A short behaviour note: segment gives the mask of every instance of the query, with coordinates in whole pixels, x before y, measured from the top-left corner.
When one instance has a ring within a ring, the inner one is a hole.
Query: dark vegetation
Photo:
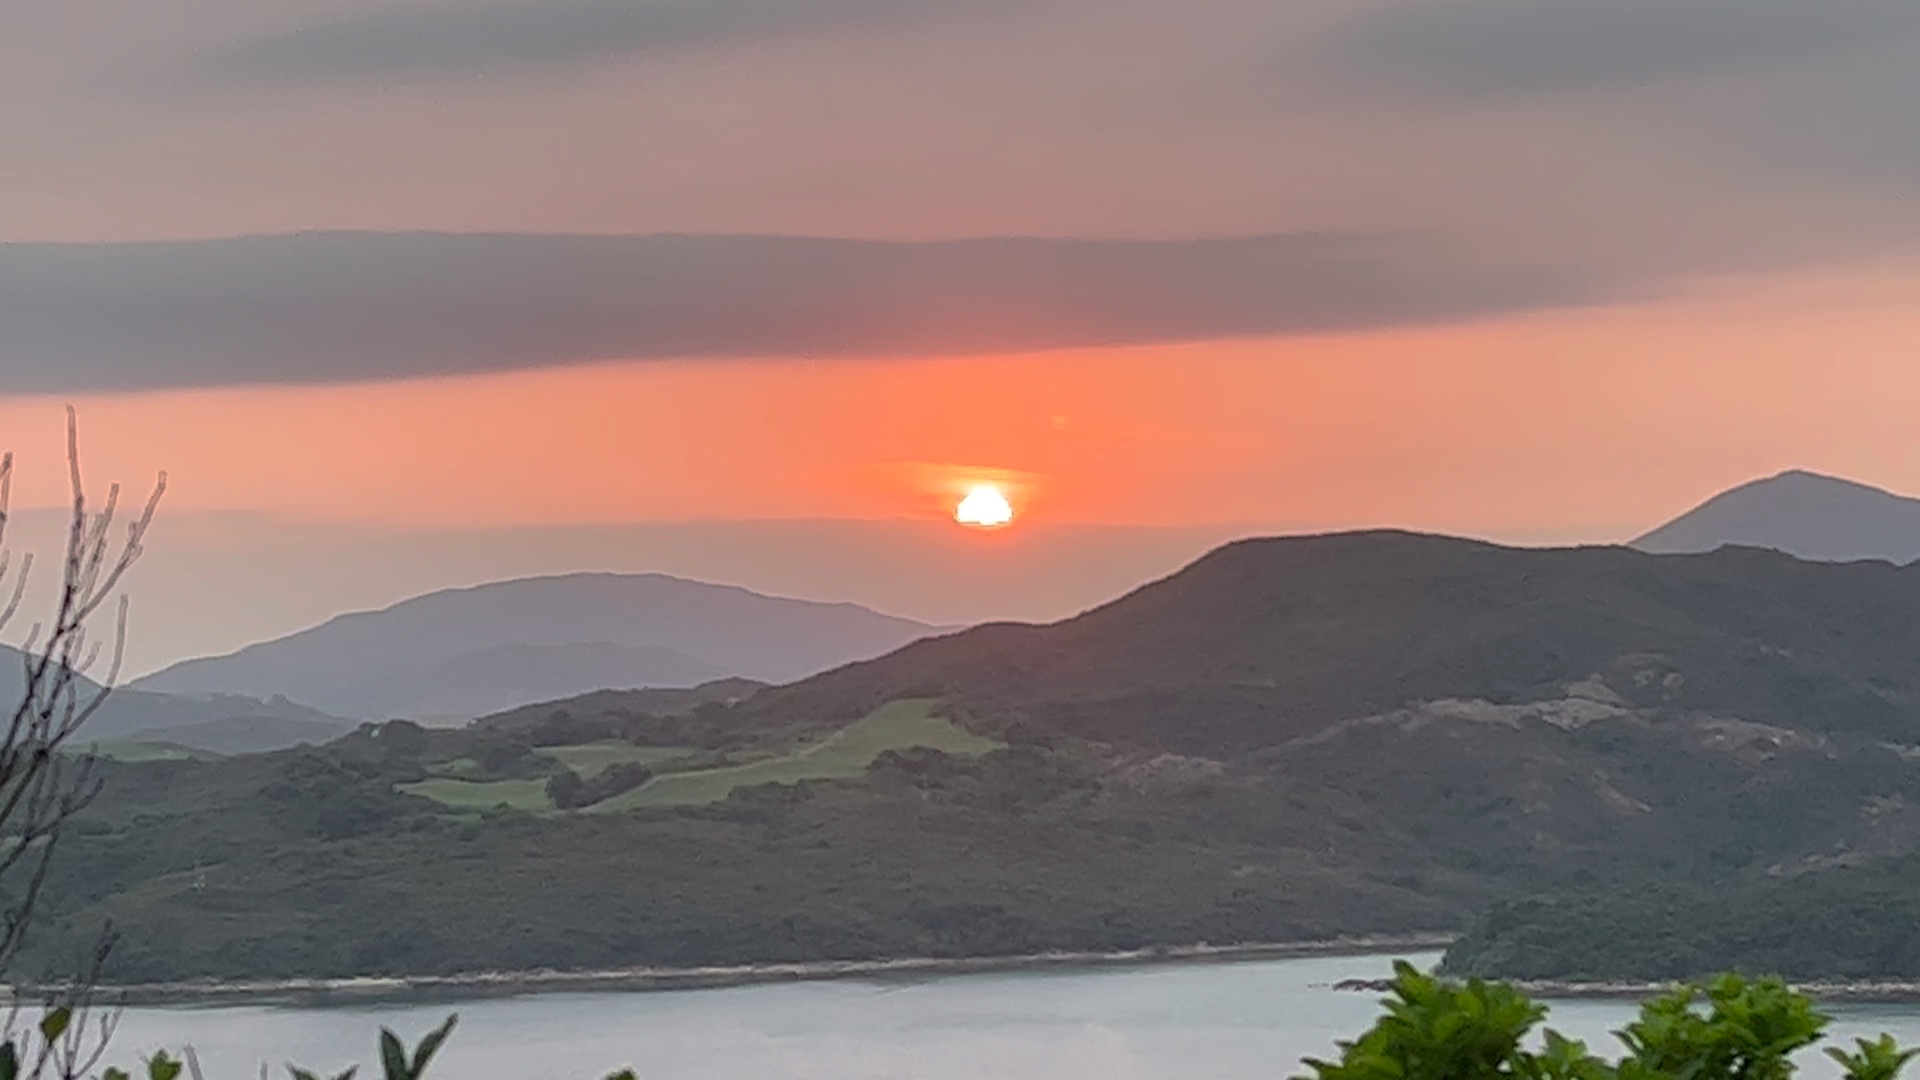
[[[1074,619],[1048,626],[998,625],[916,643],[894,654],[758,695],[738,712],[738,724],[774,730],[809,724],[829,726],[896,696],[944,696],[988,726],[1019,722],[1123,747],[1228,756],[1269,748],[1349,720],[1446,697],[1516,703],[1563,695],[1570,682],[1595,679],[1624,704],[1672,715],[1705,712],[1796,729],[1896,739],[1920,729],[1920,574],[1884,564],[1814,565],[1756,549],[1728,549],[1702,556],[1650,556],[1622,548],[1523,550],[1447,538],[1378,532],[1232,543],[1178,574]]]
[[[557,809],[568,810],[585,808],[641,787],[653,778],[654,774],[650,767],[637,761],[613,765],[593,775],[584,777],[571,769],[561,769],[548,779],[545,789],[548,798]]]
[[[1821,1043],[1830,1020],[1807,998],[1774,979],[1751,981],[1727,974],[1645,1002],[1637,1019],[1616,1033],[1624,1052],[1611,1060],[1541,1024],[1548,1011],[1509,985],[1471,981],[1464,984],[1436,980],[1398,963],[1381,1019],[1356,1039],[1340,1043],[1337,1061],[1307,1060],[1314,1080],[1789,1080],[1797,1071],[1794,1054]],[[1900,1048],[1889,1035],[1857,1040],[1853,1048],[1823,1046],[1846,1080],[1894,1080],[1919,1050]]]
[[[1773,973],[1804,981],[1905,981],[1920,977],[1920,860],[1908,857],[1725,885],[1687,884],[1622,892],[1585,893],[1499,903],[1448,951],[1446,969],[1464,974],[1572,981],[1657,981],[1689,979],[1731,962],[1747,972]]]
[[[693,688],[667,688],[621,691],[602,690],[559,702],[522,707],[481,718],[472,725],[480,730],[524,736],[531,745],[579,744],[604,739],[621,739],[643,744],[673,746],[726,741],[727,726],[715,722],[723,708],[741,701],[766,688],[766,684],[738,678],[712,681]]]
[[[1392,883],[1351,882],[1306,863],[1282,876],[1263,843],[1285,823],[1256,824],[1250,808],[1180,791],[1105,802],[1093,772],[1070,757],[1017,746],[974,761],[923,751],[883,755],[864,780],[741,789],[712,806],[612,814],[459,813],[393,789],[421,766],[402,753],[385,759],[353,745],[227,761],[105,766],[107,786],[51,878],[27,972],[58,975],[87,927],[110,917],[123,932],[108,977],[146,982],[192,976],[283,976],[796,961],[884,956],[1002,954],[1050,948],[1122,949],[1166,941],[1292,939],[1446,922],[1465,910]],[[513,768],[547,767],[530,753]]]
[[[1621,549],[1522,551],[1438,538],[1376,533],[1232,544],[1170,579],[1061,625],[983,627],[746,698],[601,693],[445,731],[389,723],[322,747],[221,760],[105,764],[106,794],[84,815],[46,886],[46,928],[29,943],[32,974],[70,972],[92,926],[109,917],[125,931],[108,975],[123,980],[673,965],[1120,948],[1464,928],[1490,904],[1535,895],[1641,890],[1657,883],[1738,891],[1792,870],[1808,880],[1920,850],[1920,623],[1920,571],[1873,564],[1813,565],[1754,550],[1659,558]],[[882,707],[920,698],[999,749],[968,756],[887,745],[863,769],[778,784],[727,787],[683,805],[646,805],[657,785],[810,754]],[[452,785],[506,804],[463,805],[431,797]]]

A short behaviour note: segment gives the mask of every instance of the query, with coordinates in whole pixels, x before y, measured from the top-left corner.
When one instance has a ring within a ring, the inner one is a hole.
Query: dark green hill
[[[1054,626],[990,626],[913,644],[887,656],[729,703],[593,697],[539,707],[462,731],[369,727],[324,748],[218,761],[112,765],[105,796],[63,854],[31,961],[58,968],[109,917],[129,942],[117,972],[125,978],[726,962],[1097,948],[1462,928],[1496,900],[1649,888],[1742,889],[1788,870],[1920,853],[1920,569],[1807,563],[1753,549],[1661,558],[1624,549],[1523,550],[1398,532],[1236,543],[1108,605]],[[564,771],[607,786],[577,813],[554,811],[551,778]]]
[[[212,719],[171,726],[150,728],[131,732],[124,738],[126,742],[171,744],[219,755],[264,753],[304,744],[321,745],[341,737],[357,727],[353,722],[314,714],[302,716],[297,705],[287,711],[292,714],[257,713],[241,708],[228,715],[218,715]]]
[[[700,709],[735,704],[766,688],[767,684],[748,679],[730,678],[707,682],[691,688],[659,688],[597,691],[559,701],[525,706],[477,719],[472,726],[485,730],[531,734],[541,730],[569,727],[590,729],[605,734],[645,731],[650,722],[685,717]],[[590,733],[581,739],[601,737]]]
[[[771,729],[797,722],[835,724],[893,696],[939,694],[957,703],[979,724],[1027,723],[1122,746],[1232,756],[1314,733],[1336,722],[1443,697],[1515,702],[1564,696],[1566,686],[1587,681],[1629,707],[1709,711],[1759,722],[1893,737],[1920,730],[1920,572],[1882,564],[1816,565],[1771,552],[1735,548],[1699,556],[1653,556],[1618,547],[1530,550],[1394,531],[1238,542],[1219,549],[1177,574],[1071,620],[1047,626],[992,625],[930,640],[754,698],[739,723]]]
[[[1811,872],[1716,883],[1681,882],[1658,888],[1577,893],[1502,903],[1482,917],[1449,951],[1444,965],[1460,975],[1583,982],[1686,980],[1728,969],[1808,981],[1905,981],[1920,973],[1920,860],[1903,856],[1856,865],[1844,862]]]

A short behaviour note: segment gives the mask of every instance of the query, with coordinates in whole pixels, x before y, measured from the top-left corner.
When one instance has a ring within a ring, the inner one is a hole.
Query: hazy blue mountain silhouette
[[[274,749],[302,742],[323,743],[352,730],[356,724],[280,698],[267,700],[232,694],[169,694],[123,687],[113,690],[75,738],[75,745],[128,741],[163,741],[218,752],[233,752],[239,744],[248,749]],[[0,645],[0,720],[9,719],[25,687],[24,659],[17,649]],[[97,682],[82,678],[79,700],[83,704],[100,690]]]
[[[1685,514],[1631,542],[1633,547],[1651,553],[1701,553],[1727,546],[1745,546],[1777,550],[1806,560],[1836,562],[1880,559],[1904,565],[1920,558],[1920,501],[1857,482],[1801,470],[1794,470],[1729,489]]]
[[[371,719],[471,717],[603,688],[688,687],[729,675],[778,684],[879,655],[933,632],[937,628],[852,605],[774,598],[743,589],[653,574],[575,574],[522,579],[427,594],[381,610],[340,616],[311,629],[223,656],[180,663],[135,683],[139,689],[176,693],[278,694],[334,713]]]

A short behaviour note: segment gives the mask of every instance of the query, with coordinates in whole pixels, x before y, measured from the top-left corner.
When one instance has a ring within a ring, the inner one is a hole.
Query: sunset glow
[[[955,509],[955,520],[962,525],[979,528],[998,528],[1010,524],[1014,517],[1014,510],[1005,495],[995,487],[988,485],[974,487],[961,501]]]
[[[702,30],[654,37],[654,6],[443,0],[418,18],[462,27],[446,36],[341,0],[128,12],[105,28],[80,5],[42,5],[23,31],[0,36],[0,117],[14,141],[0,221],[0,448],[17,452],[15,545],[57,546],[66,491],[64,406],[78,407],[88,477],[140,489],[163,468],[172,482],[136,592],[135,650],[223,649],[426,589],[526,573],[622,568],[691,574],[943,622],[1065,616],[1234,536],[1395,527],[1522,543],[1616,543],[1729,486],[1796,467],[1920,493],[1910,420],[1920,405],[1920,223],[1901,161],[1907,58],[1858,34],[1855,78],[1823,78],[1841,46],[1822,33],[1748,57],[1716,34],[1672,30],[1699,5],[1626,5],[1620,35],[1586,35],[1583,11],[1607,1],[1321,4],[905,5],[937,19],[896,17],[893,5],[694,4]],[[1845,4],[1724,2],[1728,16],[1767,24],[1724,39],[1772,43],[1781,4],[1840,25]],[[522,35],[497,11],[523,6],[572,29]],[[155,96],[134,73],[196,90]]]

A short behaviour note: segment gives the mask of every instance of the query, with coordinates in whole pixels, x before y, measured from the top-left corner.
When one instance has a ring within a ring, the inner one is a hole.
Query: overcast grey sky
[[[764,233],[893,239],[1011,236],[1267,239],[1208,248],[807,248],[734,240],[630,240],[622,246],[369,238],[195,248],[0,251],[1,392],[323,380],[564,363],[613,355],[944,352],[1376,327],[1662,294],[1698,277],[1910,256],[1920,239],[1919,5],[1905,0],[1074,0],[270,0],[9,4],[0,41],[0,128],[19,151],[0,164],[0,238],[100,242],[338,229],[615,233]],[[955,290],[1011,309],[1004,325],[954,328],[938,309]],[[1320,233],[1366,240],[1363,254],[1313,243]],[[648,294],[607,313],[613,285]]]
[[[338,228],[616,232],[765,232],[902,238],[1007,235],[1175,236],[1307,232],[1446,234],[1506,260],[1559,259],[1656,271],[1746,268],[1907,249],[1918,234],[1911,203],[1920,153],[1906,107],[1920,90],[1920,7],[1901,0],[1133,0],[561,0],[549,4],[503,0],[180,0],[164,5],[79,0],[7,6],[0,42],[0,125],[19,149],[0,171],[0,234],[15,239],[117,240]]]

